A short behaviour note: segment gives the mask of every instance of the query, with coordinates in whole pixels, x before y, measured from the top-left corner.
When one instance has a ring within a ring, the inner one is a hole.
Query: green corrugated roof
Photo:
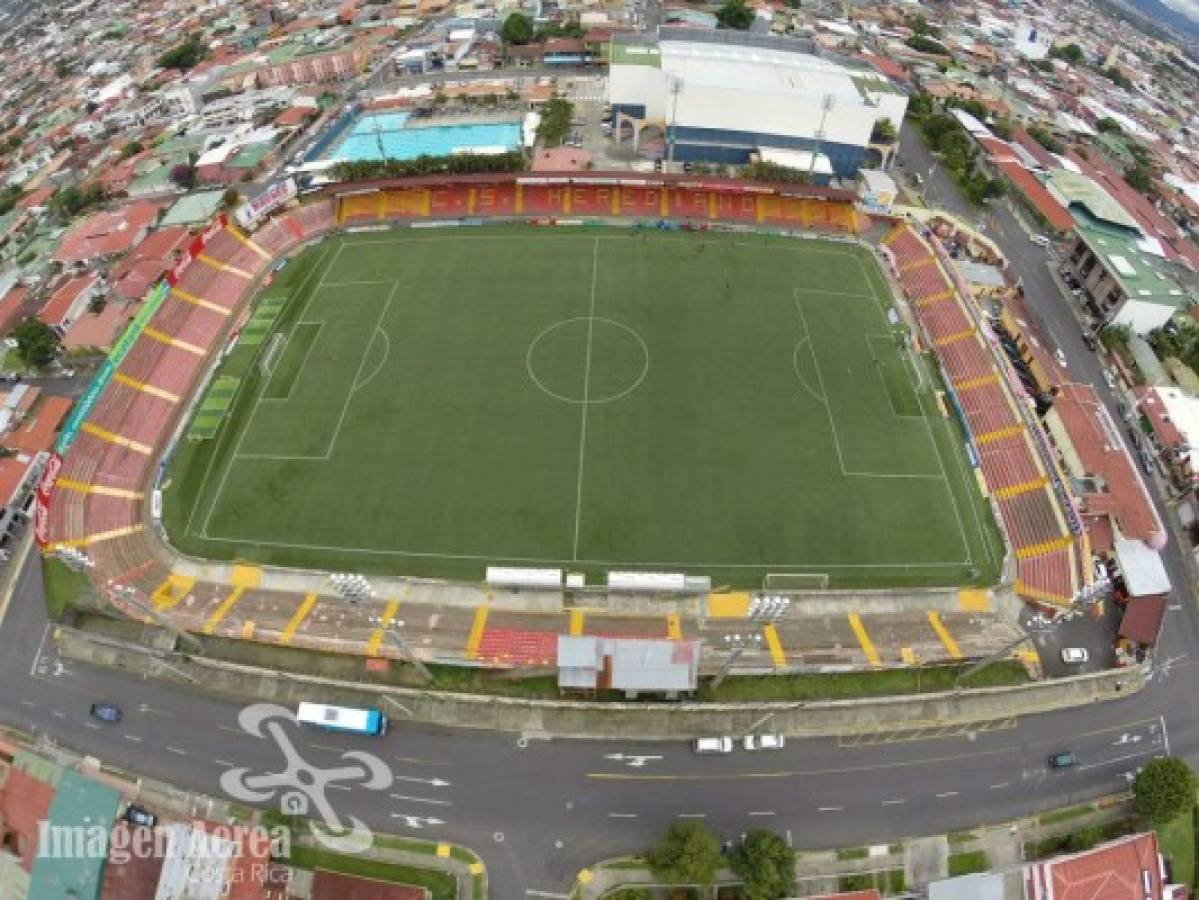
[[[161,222],[159,226],[176,225],[190,225],[208,220],[218,208],[222,200],[223,190],[214,190],[194,193],[181,198],[169,209]]]
[[[1172,278],[1163,260],[1142,250],[1136,242],[1141,239],[1140,233],[1117,227],[1080,211],[1075,215],[1076,231],[1088,246],[1102,261],[1106,270],[1118,281],[1128,297],[1138,301],[1179,308],[1199,300]]]
[[[259,163],[267,154],[270,150],[272,145],[268,142],[262,142],[244,147],[227,162],[229,166],[235,168],[251,168]]]
[[[1050,187],[1065,199],[1067,205],[1078,204],[1085,207],[1093,217],[1130,229],[1138,229],[1138,224],[1127,211],[1096,182],[1084,174],[1059,168],[1049,172],[1047,181]]]
[[[81,838],[77,842],[83,853],[66,853],[60,856],[46,855],[54,849],[40,846],[30,878],[30,896],[43,900],[97,900],[102,882],[102,875],[107,856],[107,840],[100,846],[91,847],[95,854],[88,853],[89,843],[86,837],[93,828],[110,829],[115,819],[120,799],[119,793],[113,788],[69,770],[63,770],[58,788],[47,814],[48,823],[52,827],[80,829]]]
[[[899,94],[900,92],[889,80],[881,76],[861,75],[855,75],[850,78],[864,99],[868,93],[880,93]]]
[[[612,43],[612,57],[611,61],[613,65],[641,65],[655,67],[660,67],[661,57],[659,48],[655,46],[617,42]]]

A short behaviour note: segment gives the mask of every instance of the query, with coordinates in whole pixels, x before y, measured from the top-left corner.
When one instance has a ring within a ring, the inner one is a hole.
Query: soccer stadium
[[[789,589],[994,585],[1008,560],[1020,595],[1045,602],[1069,602],[1084,578],[1081,546],[1009,384],[927,242],[905,223],[869,222],[839,190],[656,176],[653,182],[482,175],[337,186],[244,228],[216,220],[148,305],[64,430],[58,453],[39,488],[38,537],[50,552],[86,553],[97,582],[169,604],[195,584],[199,561],[213,560],[233,577],[267,566],[481,582],[493,570],[566,573],[600,586],[615,573],[676,573],[696,586]]]

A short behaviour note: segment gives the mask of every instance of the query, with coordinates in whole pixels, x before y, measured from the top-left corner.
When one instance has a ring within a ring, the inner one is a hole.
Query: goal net
[[[285,336],[281,333],[276,333],[271,338],[267,346],[260,359],[260,368],[263,374],[269,377],[273,372],[283,348],[285,341]]]
[[[829,584],[829,576],[825,573],[766,573],[763,579],[763,590],[787,591],[820,590],[827,589]]]

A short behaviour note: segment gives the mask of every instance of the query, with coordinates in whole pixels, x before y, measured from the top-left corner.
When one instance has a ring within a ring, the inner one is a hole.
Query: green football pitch
[[[544,566],[589,573],[634,569],[710,575],[715,584],[759,588],[767,572],[804,574],[794,582],[847,587],[984,583],[996,578],[1002,542],[968,464],[958,424],[941,414],[928,366],[907,351],[902,328],[890,323],[890,290],[868,248],[845,243],[744,235],[509,227],[357,234],[327,240],[283,269],[257,302],[279,310],[268,336],[236,348],[217,372],[238,391],[216,431],[186,431],[164,479],[165,524],[175,546],[197,556],[346,571],[480,579],[487,565]]]

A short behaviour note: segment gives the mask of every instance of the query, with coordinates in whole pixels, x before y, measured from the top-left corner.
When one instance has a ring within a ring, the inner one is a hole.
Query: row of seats
[[[1040,458],[1030,443],[1026,427],[1014,406],[1013,395],[1002,387],[1009,374],[999,368],[933,252],[909,225],[895,227],[882,241],[890,254],[897,277],[958,398],[979,454],[982,471],[996,504],[1011,546],[1016,551],[1019,582],[1031,598],[1068,603],[1074,593],[1076,571],[1081,562]]]

